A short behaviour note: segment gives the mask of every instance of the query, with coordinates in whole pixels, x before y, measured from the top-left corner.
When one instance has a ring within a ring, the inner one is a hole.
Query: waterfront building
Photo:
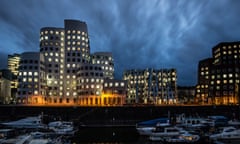
[[[114,77],[114,63],[112,55],[112,53],[108,52],[96,52],[91,55],[91,57],[92,63],[97,65],[100,66],[103,72],[104,78],[106,78],[113,79]]]
[[[8,104],[12,103],[13,100],[11,94],[11,85],[12,73],[8,70],[0,70],[0,104]]]
[[[209,75],[208,77],[209,81],[206,81],[206,85],[208,82],[208,85],[204,87],[200,86],[201,84],[201,73],[197,76],[199,77],[197,90],[197,94],[202,93],[200,92],[206,93],[204,94],[208,96],[208,104],[239,104],[239,86],[240,80],[239,82],[240,72],[240,42],[224,42],[218,44],[212,48],[212,63],[210,64],[210,68],[208,71]],[[207,86],[208,90],[206,91],[205,92]],[[197,70],[201,72],[201,69]],[[204,99],[206,99],[205,97],[204,95]]]
[[[61,105],[70,105],[96,106],[109,105],[105,102],[110,102],[110,105],[117,105],[124,104],[125,85],[124,81],[114,80],[114,63],[112,53],[108,52],[96,52],[91,55],[90,53],[89,36],[86,23],[78,20],[64,20],[64,28],[50,27],[43,27],[40,31],[40,53],[23,53],[21,56],[18,81],[19,79],[18,96],[18,103],[28,104]],[[117,84],[110,88],[114,93],[105,93],[108,92],[107,88],[104,89],[104,83],[110,80],[113,80],[112,84]],[[38,79],[32,76],[38,71]],[[33,67],[37,67],[36,71],[33,71]]]
[[[26,52],[21,54],[21,58],[19,67],[18,84],[19,82],[17,97],[17,103],[22,104],[45,104],[47,100],[48,101],[53,101],[44,96],[46,96],[46,79],[45,71],[44,58],[42,54],[38,52]]]
[[[138,70],[132,69],[134,70],[127,70],[124,72],[123,79],[127,81],[127,90],[126,103],[129,104],[139,103],[146,104],[173,104],[177,103],[177,74],[175,69],[148,69]]]
[[[64,35],[64,28],[46,27],[40,30],[40,52],[41,54],[44,58],[45,63],[46,81],[46,87],[47,85],[46,92],[46,96],[50,99],[57,99],[64,96],[64,88],[63,90],[64,84],[64,77],[65,79],[64,70],[64,65],[65,67],[64,60],[65,49],[64,46],[65,42]]]
[[[196,92],[195,103],[202,104],[207,104],[211,103],[212,99],[210,95],[209,87],[211,75],[211,72],[213,60],[212,58],[206,58],[208,59],[201,60],[198,65],[198,83],[196,87]]]
[[[19,70],[20,54],[16,54],[16,53],[12,55],[8,55],[8,70],[10,70],[12,74],[11,83],[11,96],[14,102],[15,100],[17,91],[18,83],[17,77],[18,75]]]

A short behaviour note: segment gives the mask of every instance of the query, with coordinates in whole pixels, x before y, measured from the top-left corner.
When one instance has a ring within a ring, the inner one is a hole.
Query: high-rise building
[[[90,54],[89,36],[86,23],[76,20],[64,20],[64,28],[49,27],[45,27],[40,30],[40,55],[25,53],[21,55],[21,59],[19,77],[18,103],[36,104],[40,102],[40,103],[52,105],[97,105],[108,105],[104,101],[112,102],[112,105],[124,104],[123,98],[125,93],[123,89],[126,84],[122,81],[114,80],[114,67],[112,54],[108,52],[97,52],[91,55]],[[35,62],[39,57],[39,74],[42,74],[38,80],[32,76],[35,71],[31,71],[30,66],[30,59]],[[113,80],[116,86],[110,88],[115,93],[105,93],[108,88],[104,89],[104,82],[109,79]],[[34,82],[39,82],[39,85],[35,86]],[[32,89],[36,87],[42,89]],[[43,83],[40,82],[42,78]],[[103,96],[105,96],[105,101]]]
[[[15,100],[17,91],[18,83],[18,82],[17,78],[19,70],[20,54],[16,54],[16,53],[12,55],[8,55],[8,70],[10,70],[12,74],[11,83],[11,97],[14,102]]]
[[[201,60],[198,65],[198,83],[196,87],[196,92],[195,103],[204,104],[212,103],[211,102],[212,100],[210,96],[209,86],[210,82],[211,75],[211,71],[213,60],[212,58],[206,58],[208,59]]]
[[[21,54],[21,57],[19,69],[18,82],[19,83],[17,97],[17,103],[24,104],[44,104],[48,101],[52,101],[46,97],[46,82],[45,77],[46,79],[45,71],[44,58],[42,54],[38,52],[26,52]]]
[[[133,103],[154,104],[173,104],[177,102],[177,74],[175,69],[145,69],[143,70],[128,70],[124,72],[124,74],[123,79],[127,81],[127,90],[126,103],[130,104]]]
[[[212,48],[212,63],[208,63],[207,61],[207,65],[211,68],[204,72],[202,72],[203,68],[198,69],[199,73],[198,78],[198,83],[197,94],[201,93],[201,97],[205,97],[203,98],[206,99],[205,95],[208,96],[208,104],[239,104],[239,99],[240,67],[240,42],[224,42],[218,44]],[[208,76],[208,82],[207,80],[204,87],[202,84],[202,78],[200,77],[204,76]],[[205,73],[208,71],[209,75]]]

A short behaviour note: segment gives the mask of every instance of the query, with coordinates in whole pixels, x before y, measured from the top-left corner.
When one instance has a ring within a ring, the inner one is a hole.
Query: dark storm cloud
[[[176,68],[178,72],[178,85],[195,85],[197,76],[197,66],[199,61],[205,58],[211,57],[211,48],[220,42],[227,41],[240,41],[240,21],[239,17],[240,11],[239,7],[240,1],[234,0],[190,0],[95,0],[86,1],[82,0],[59,0],[55,1],[43,0],[26,0],[22,1],[16,0],[2,0],[0,3],[0,34],[1,44],[0,42],[1,55],[19,53],[26,51],[39,51],[39,31],[41,27],[63,27],[64,19],[78,19],[84,21],[88,24],[88,28],[90,39],[91,52],[102,51],[112,51],[115,61],[116,78],[121,78],[122,73],[125,69],[142,68]],[[1,57],[1,62],[6,61],[6,57]]]

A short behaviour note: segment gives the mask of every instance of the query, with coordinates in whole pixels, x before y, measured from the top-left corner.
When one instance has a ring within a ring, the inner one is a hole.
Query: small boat
[[[220,131],[220,133],[213,134],[209,136],[210,140],[215,140],[213,141],[218,140],[240,140],[240,129],[236,129],[235,127],[230,126],[228,127],[223,127],[222,131]]]
[[[151,120],[140,122],[136,124],[136,128],[139,134],[142,135],[147,135],[147,136],[151,135],[153,130],[155,130],[157,124],[160,123],[169,123],[169,119],[167,118],[160,118]]]

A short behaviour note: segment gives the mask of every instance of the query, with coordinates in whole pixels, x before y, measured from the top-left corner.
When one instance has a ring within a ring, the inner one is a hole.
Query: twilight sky
[[[240,0],[87,0],[0,0],[0,68],[7,68],[7,54],[20,53],[28,51],[39,51],[39,32],[41,27],[64,27],[64,19],[75,19],[87,22],[90,40],[91,53],[99,51],[112,51],[115,62],[115,74],[116,78],[120,79],[125,69],[136,69],[153,68],[157,69],[166,68],[176,68],[178,76],[178,85],[187,86],[195,85],[197,82],[197,66],[199,61],[206,58],[211,57],[211,48],[221,42],[240,41]]]

